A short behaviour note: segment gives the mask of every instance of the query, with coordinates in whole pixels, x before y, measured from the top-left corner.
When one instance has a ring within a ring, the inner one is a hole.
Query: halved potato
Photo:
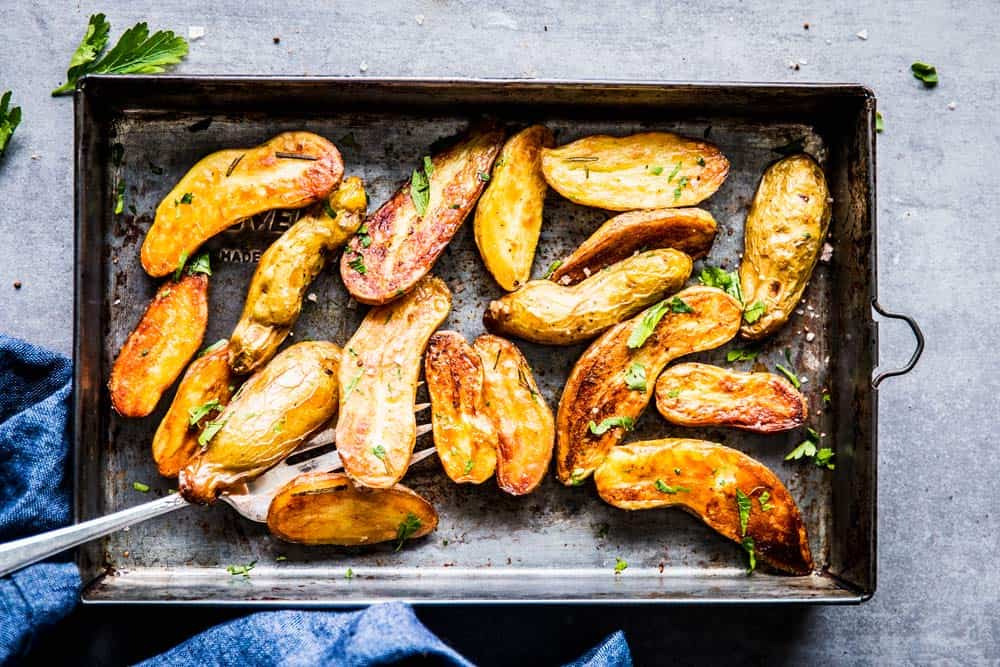
[[[112,366],[109,383],[112,407],[123,417],[145,417],[153,411],[162,395],[174,382],[201,345],[207,325],[208,313],[208,276],[202,273],[187,273],[177,281],[167,281],[162,284],[137,325],[124,344]]]
[[[542,212],[547,187],[541,172],[541,148],[554,146],[554,137],[549,129],[541,125],[533,125],[517,133],[507,141],[494,164],[491,179],[477,206],[474,221],[475,240],[485,265],[498,283],[507,291],[515,290],[529,280],[542,222]]]
[[[302,301],[309,286],[325,266],[330,253],[347,242],[360,227],[367,205],[367,198],[361,178],[351,177],[344,180],[323,205],[317,205],[281,235],[263,254],[252,279],[241,318],[233,332],[229,348],[232,371],[240,375],[252,373],[268,362],[288,335],[298,318],[302,307]]]
[[[496,472],[498,487],[512,495],[522,495],[532,492],[542,481],[550,464],[554,440],[554,422],[552,413],[538,389],[530,367],[518,348],[508,340],[489,334],[483,334],[474,341],[473,346],[480,356],[483,365],[486,395],[485,409],[492,417],[498,431],[497,467]]]
[[[735,299],[718,288],[695,286],[686,289],[607,331],[588,348],[574,366],[561,396],[557,418],[557,471],[560,481],[567,485],[579,485],[596,468],[645,410],[653,393],[655,379],[670,361],[687,354],[712,349],[724,344],[736,335],[740,324],[741,306]]]
[[[661,248],[672,248],[682,251],[695,260],[706,256],[714,240],[716,232],[716,222],[709,212],[697,208],[661,209],[632,211],[618,215],[608,220],[554,270],[549,279],[563,285],[576,284],[599,271],[640,251]]]
[[[629,444],[613,448],[595,472],[595,481],[600,497],[613,506],[628,510],[637,510],[677,506],[696,516],[721,535],[738,543],[775,569],[797,575],[809,575],[813,566],[806,530],[796,503],[780,480],[766,467],[743,453],[712,442],[689,439],[663,439]]]
[[[454,331],[439,331],[430,338],[425,358],[425,377],[431,403],[434,444],[446,473],[455,482],[481,483],[492,476],[496,465],[496,452],[498,445],[498,434],[491,416],[486,412],[483,365],[477,352],[467,343],[462,335]]]
[[[531,280],[518,290],[490,303],[483,319],[485,327],[492,332],[510,335],[543,344],[568,345],[592,338],[652,303],[681,288],[691,273],[692,261],[685,253],[671,249],[659,249],[628,257],[575,285],[566,287],[548,280]]]
[[[800,154],[787,157],[768,167],[762,178],[746,220],[743,258],[739,267],[740,283],[748,314],[740,332],[745,339],[761,339],[773,333],[787,321],[796,307],[811,276],[821,251],[831,218],[830,193],[821,167],[809,155]]]
[[[192,167],[157,207],[154,221],[141,246],[141,262],[147,273],[155,277],[167,275],[210,238],[243,219],[270,209],[303,207],[326,197],[340,182],[343,172],[343,161],[337,148],[323,137],[307,132],[285,132],[254,148],[222,151],[207,156]]]
[[[413,289],[419,280],[430,271],[439,256],[471,211],[489,178],[490,168],[504,140],[504,131],[494,124],[483,124],[472,129],[458,144],[432,157],[427,188],[411,192],[419,174],[426,174],[426,167],[420,170],[366,221],[367,241],[354,237],[342,257],[340,269],[344,284],[353,297],[363,303],[378,305],[386,303]],[[425,209],[422,214],[415,203],[415,199],[424,203]]]
[[[451,295],[445,283],[435,276],[426,276],[405,296],[387,305],[371,309],[345,347],[344,360],[340,368],[340,414],[336,429],[336,443],[346,472],[357,482],[367,487],[388,488],[401,479],[407,470],[416,439],[414,407],[421,360],[430,337],[447,316],[451,305]]]
[[[656,383],[656,406],[663,417],[672,423],[685,426],[727,426],[760,433],[769,433],[789,430],[802,425],[807,415],[807,402],[804,396],[785,379],[768,372],[745,373],[699,363],[687,363],[673,366],[662,373]]]
[[[542,170],[548,184],[566,198],[576,203],[616,211],[694,206],[710,196],[721,186],[729,172],[729,162],[714,144],[664,132],[648,132],[622,137],[599,135],[589,136],[560,147],[542,150]]]

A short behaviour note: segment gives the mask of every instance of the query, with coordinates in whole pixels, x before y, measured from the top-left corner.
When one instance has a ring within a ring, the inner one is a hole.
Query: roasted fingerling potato
[[[768,167],[761,180],[746,220],[743,257],[739,269],[740,283],[746,306],[745,320],[740,332],[742,337],[754,340],[764,338],[779,329],[792,315],[808,283],[820,254],[828,229],[832,211],[830,194],[822,168],[807,154],[797,154],[782,159]]]

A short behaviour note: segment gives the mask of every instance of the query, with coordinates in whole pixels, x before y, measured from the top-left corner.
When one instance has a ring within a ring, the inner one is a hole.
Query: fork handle
[[[179,494],[174,493],[153,501],[91,520],[13,541],[0,545],[0,578],[34,563],[84,543],[110,534],[118,530],[190,505]]]

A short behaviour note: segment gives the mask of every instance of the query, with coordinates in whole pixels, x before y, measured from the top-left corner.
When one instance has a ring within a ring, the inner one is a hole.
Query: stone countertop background
[[[994,434],[1000,386],[999,314],[990,297],[1000,278],[994,253],[1000,248],[1000,195],[993,169],[1000,156],[1000,50],[996,35],[997,4],[989,0],[917,0],[852,4],[813,0],[787,4],[711,0],[695,3],[639,2],[540,2],[419,0],[354,3],[146,0],[104,3],[0,0],[0,90],[12,89],[24,116],[0,169],[0,331],[70,353],[72,332],[72,99],[48,96],[59,83],[91,13],[105,12],[112,24],[112,39],[139,20],[187,35],[189,26],[205,27],[177,73],[566,78],[717,81],[860,82],[875,89],[886,127],[878,139],[879,297],[886,308],[915,315],[928,338],[925,356],[911,374],[887,381],[880,390],[879,459],[879,588],[873,600],[859,607],[567,608],[422,609],[421,618],[468,656],[485,664],[550,664],[576,656],[613,629],[624,628],[640,664],[715,660],[742,663],[926,663],[934,661],[1000,662],[1000,517]],[[108,609],[82,608],[43,642],[33,661],[117,664],[149,656],[237,611],[148,608]],[[881,354],[885,368],[905,362],[914,342],[903,324],[881,322]],[[936,64],[942,83],[928,90],[908,72],[915,59]]]

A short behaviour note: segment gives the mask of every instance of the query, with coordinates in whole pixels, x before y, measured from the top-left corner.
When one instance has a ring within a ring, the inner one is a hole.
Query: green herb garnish
[[[280,433],[284,430],[285,420],[284,418],[274,424],[273,429],[273,433]]]
[[[740,532],[740,536],[745,536],[752,505],[750,497],[737,488],[736,491],[736,498],[739,516]]]
[[[556,260],[550,264],[543,278],[544,279],[549,279],[559,267],[563,264],[563,260]]]
[[[231,565],[226,568],[227,571],[230,575],[237,576],[241,575],[245,578],[249,578],[251,572],[255,566],[257,560],[254,560],[245,565]]]
[[[672,182],[679,172],[682,166],[682,162],[678,161],[675,165],[673,169],[668,176],[667,183]]]
[[[423,156],[423,166],[424,172],[429,179],[434,172],[434,168],[432,159],[428,156]]]
[[[911,71],[914,77],[918,79],[927,87],[933,87],[937,85],[939,81],[938,75],[935,66],[918,61],[911,64]]]
[[[6,91],[0,98],[0,157],[2,157],[5,151],[9,141],[15,130],[20,123],[22,115],[21,107],[12,107],[8,109],[13,91]]]
[[[727,272],[721,268],[712,266],[707,266],[699,273],[699,282],[704,285],[721,289],[741,303],[743,303],[743,297],[737,271]]]
[[[831,396],[828,392],[824,392],[822,395],[822,400],[825,405],[829,405],[831,402]]]
[[[210,256],[206,251],[196,256],[187,269],[188,274],[193,275],[197,273],[202,273],[211,276],[212,272],[210,262]]]
[[[575,468],[572,472],[570,478],[570,482],[572,486],[579,486],[583,484],[585,479],[586,470],[582,468]]]
[[[402,522],[399,524],[396,537],[397,541],[396,552],[400,551],[405,541],[417,532],[421,528],[422,524],[421,520],[414,513],[408,513]]]
[[[647,165],[647,168],[651,174],[656,175],[660,175],[663,171],[663,167],[659,166],[648,167]]]
[[[655,486],[657,490],[663,493],[672,495],[680,492],[687,493],[691,491],[686,487],[669,485],[665,483],[660,479],[655,479]]]
[[[182,196],[179,201],[180,204],[190,205],[193,201],[193,194],[189,192],[185,192]]]
[[[386,458],[386,451],[382,445],[377,445],[372,448],[372,454],[377,458],[384,462],[385,462]]]
[[[695,310],[679,297],[673,296],[667,303],[672,313],[690,313]]]
[[[332,207],[328,199],[324,199],[322,203],[323,210],[328,217],[335,220],[338,216],[338,212]]]
[[[678,184],[674,191],[673,196],[674,201],[677,201],[681,196],[683,188],[687,186],[689,182],[687,176],[683,176],[678,180]]]
[[[223,427],[228,420],[221,420],[219,421],[210,421],[206,423],[204,428],[198,437],[198,443],[201,447],[205,448],[211,440]]]
[[[702,156],[699,156],[696,161],[697,165],[702,167],[706,167],[706,162]]]
[[[739,349],[729,350],[726,357],[727,362],[742,361],[752,361],[759,355],[760,350],[748,348],[746,349]]]
[[[464,467],[464,474],[469,474],[472,470],[474,466],[474,462],[471,458],[466,461],[466,463]]]
[[[770,495],[769,491],[764,490],[758,498],[759,503],[762,511],[770,511],[775,507],[770,501]]]
[[[365,371],[361,370],[350,381],[345,389],[342,401],[346,401],[351,393],[355,388],[362,377],[364,372]]]
[[[227,339],[220,339],[211,345],[207,347],[198,354],[199,358],[206,355],[214,352],[218,350],[227,345],[228,342]],[[230,387],[230,391],[232,391],[232,387]]]
[[[223,407],[218,399],[212,399],[198,406],[193,407],[188,409],[189,419],[189,425],[193,426],[197,425],[199,421],[213,411],[221,411]]]
[[[114,213],[118,215],[122,214],[124,207],[124,196],[126,184],[124,180],[120,179],[117,184],[116,191],[116,203],[114,209]]]
[[[349,567],[345,572],[344,577],[344,578],[348,580],[353,579],[354,575],[353,569]]]
[[[363,256],[359,252],[348,264],[349,267],[360,274],[364,275],[367,273],[367,269],[365,265]]]
[[[631,364],[624,374],[624,381],[627,387],[631,390],[645,392],[647,388],[645,367],[640,363],[636,362]]]
[[[653,332],[658,324],[670,307],[667,300],[664,300],[647,309],[642,318],[634,327],[627,342],[628,349],[636,349],[642,346]]]
[[[681,390],[677,389],[673,389],[673,390],[668,391],[666,395],[669,398],[676,398],[680,395],[681,391]]]
[[[490,179],[490,175],[487,173],[483,171],[479,171],[478,173],[477,171],[478,178],[483,182],[488,182]]]
[[[830,470],[835,470],[835,464],[831,461],[835,454],[832,449],[823,447],[817,450],[814,460],[815,465],[822,468],[824,467]]]
[[[421,169],[416,169],[412,172],[410,190],[410,196],[418,215],[422,217],[425,213],[429,204],[429,196],[430,184],[427,174]]]
[[[598,436],[602,435],[612,428],[619,427],[626,431],[630,431],[634,426],[634,419],[627,416],[613,417],[604,419],[598,425],[593,421],[589,422],[588,427],[591,433]]]
[[[741,540],[741,545],[748,554],[748,564],[747,575],[752,574],[756,567],[755,544],[752,537],[746,536]]]
[[[276,563],[277,562],[283,562],[288,560],[287,556],[283,555],[280,555],[275,558]]]
[[[628,568],[628,563],[626,560],[616,556],[615,561],[614,572],[616,575],[621,574],[624,570]]]
[[[790,369],[779,363],[775,364],[775,368],[783,374],[794,386],[797,390],[801,387],[801,382],[799,379]]]
[[[357,231],[357,235],[359,239],[360,244],[362,248],[367,248],[371,246],[372,241],[371,237],[368,233],[368,229],[367,224],[362,224]]]
[[[144,483],[140,482],[133,482],[132,486],[134,490],[144,493],[148,493],[150,490],[150,486]]]
[[[752,324],[759,320],[761,316],[765,313],[766,308],[764,302],[759,300],[758,301],[746,307],[743,313],[743,318],[748,324]]]
[[[875,124],[875,128],[877,133],[882,133],[884,130],[884,120],[881,112],[876,111]]]
[[[806,457],[810,458],[815,456],[817,449],[814,442],[808,439],[801,443],[784,457],[785,461],[796,460]]]

